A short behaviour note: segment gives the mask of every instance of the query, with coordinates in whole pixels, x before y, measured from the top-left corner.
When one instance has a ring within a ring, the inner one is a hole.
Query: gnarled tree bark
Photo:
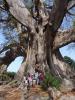
[[[72,42],[75,42],[75,29],[71,29],[63,32],[61,31],[62,32],[57,32],[55,39],[54,38],[53,49],[55,49],[60,48],[66,45],[67,45]]]

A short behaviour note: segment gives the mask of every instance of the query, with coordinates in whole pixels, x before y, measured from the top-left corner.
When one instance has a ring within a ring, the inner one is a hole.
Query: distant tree
[[[70,65],[74,70],[75,68],[75,61],[69,57],[65,56],[64,57],[64,61]]]
[[[75,21],[73,21],[73,28],[75,28]]]

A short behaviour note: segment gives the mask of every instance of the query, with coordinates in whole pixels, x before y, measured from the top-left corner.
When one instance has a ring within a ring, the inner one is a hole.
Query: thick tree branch
[[[2,46],[4,47],[0,50],[0,54],[5,51],[9,49],[17,46],[18,44],[19,43],[15,43],[11,44]]]
[[[34,33],[35,33],[35,27],[34,29],[35,24],[34,26],[34,20],[31,15],[28,9],[27,9],[25,4],[23,0],[6,0],[9,6],[9,10],[12,15],[20,22],[24,25],[30,28],[31,32]]]
[[[60,26],[67,11],[67,7],[69,2],[71,1],[69,0],[55,0],[54,4],[52,8],[51,14],[50,15],[50,19],[49,20],[52,25],[52,27],[53,31],[57,31],[57,30]]]
[[[63,32],[59,32],[57,33],[55,38],[54,43],[53,49],[57,49],[66,45],[72,42],[75,42],[75,29],[73,29]]]
[[[49,15],[48,12],[45,7],[43,1],[44,0],[33,0],[35,10],[33,11],[33,15],[34,19],[39,23],[37,24],[42,24],[44,27],[48,22]]]
[[[10,44],[10,45],[4,47],[0,52],[0,64],[4,64],[9,65],[16,57],[21,56],[26,57],[26,53],[24,48],[22,48],[19,44],[15,43],[14,44]],[[6,53],[3,53],[4,52]],[[2,56],[1,57],[1,55],[2,55]]]

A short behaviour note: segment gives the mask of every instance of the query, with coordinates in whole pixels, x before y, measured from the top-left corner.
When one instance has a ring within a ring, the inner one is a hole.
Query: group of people
[[[43,71],[37,68],[35,68],[35,70],[34,74],[27,73],[26,77],[25,75],[24,78],[24,84],[27,88],[34,87],[36,86],[34,85],[38,85],[42,84],[42,83],[44,79],[44,75]]]

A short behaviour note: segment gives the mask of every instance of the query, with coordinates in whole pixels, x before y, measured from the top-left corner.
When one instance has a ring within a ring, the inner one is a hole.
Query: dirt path
[[[59,97],[58,96],[56,100],[75,100],[75,92],[69,92],[67,93],[62,93]]]
[[[21,89],[14,87],[16,88],[9,87],[11,86],[0,86],[0,100],[21,100],[21,98],[22,94]],[[34,87],[36,88],[31,88],[27,94],[27,99],[25,100],[49,100],[49,97],[47,92],[43,91],[42,90],[39,86]]]
[[[22,92],[20,88],[16,87],[13,88],[9,86],[3,86],[5,85],[1,86],[0,87],[0,100],[22,100],[21,96],[22,98]],[[49,97],[48,93],[46,92],[48,91],[43,91],[40,86],[36,86],[35,88],[31,88],[27,94],[27,99],[25,100],[51,100]],[[64,93],[62,94],[58,97],[56,97],[58,98],[54,100],[75,100],[75,92],[67,92],[69,93]]]
[[[0,100],[21,100],[21,93],[20,89],[15,87],[16,88],[13,88],[9,86],[0,86]]]

